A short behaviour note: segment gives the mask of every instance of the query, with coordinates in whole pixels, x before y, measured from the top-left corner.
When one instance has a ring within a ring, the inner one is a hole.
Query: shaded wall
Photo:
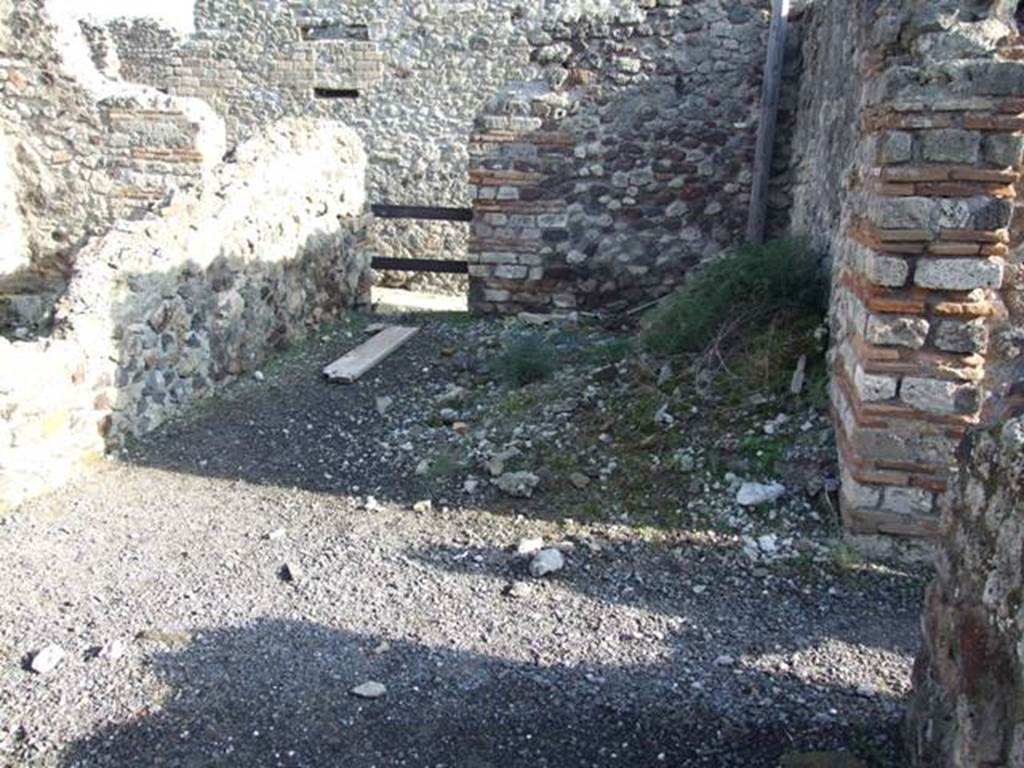
[[[527,308],[621,308],[668,292],[695,264],[741,241],[747,219],[769,3],[708,1],[692,3],[657,2],[638,16],[583,24],[550,24],[536,38],[535,59],[548,63],[544,79],[512,84],[489,103],[477,121],[471,147],[470,180],[474,186],[474,220],[471,248],[472,305],[479,310],[509,312]]]
[[[1024,542],[1024,422],[1015,419],[998,429],[973,435],[963,451],[963,470],[956,490],[939,561],[938,575],[928,590],[923,625],[927,644],[917,663],[914,675],[915,692],[908,719],[908,737],[915,765],[924,768],[952,768],[962,766],[1016,766],[1024,764],[1024,616],[1020,598],[1024,583],[1022,556]]]

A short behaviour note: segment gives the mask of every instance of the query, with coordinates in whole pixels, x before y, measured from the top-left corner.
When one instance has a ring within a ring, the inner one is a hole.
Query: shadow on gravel
[[[709,663],[719,654],[741,655],[786,654],[817,647],[830,640],[914,657],[918,650],[918,637],[902,631],[907,611],[916,616],[918,593],[914,582],[901,583],[888,576],[858,575],[856,587],[832,596],[826,589],[806,591],[802,582],[791,581],[781,569],[773,575],[756,577],[735,562],[728,565],[707,563],[708,551],[694,545],[687,560],[673,559],[666,551],[658,564],[648,557],[640,568],[618,553],[608,557],[589,555],[573,563],[574,554],[568,555],[569,566],[545,577],[596,601],[616,603],[691,620],[692,636],[680,636],[675,643],[690,648],[708,646]],[[510,557],[507,551],[477,547],[437,546],[408,552],[408,557],[432,568],[478,576],[484,574],[511,582],[527,578],[527,558]],[[876,598],[885,589],[907,593],[903,604],[891,599],[880,603]],[[705,626],[714,626],[719,636],[713,644],[700,634]],[[729,576],[747,585],[737,588],[737,582],[718,584],[714,581],[730,570]],[[698,596],[691,587],[698,583],[705,586]]]
[[[409,438],[395,438],[411,429],[423,428],[426,416],[434,411],[426,384],[441,386],[458,379],[460,361],[440,354],[456,341],[459,330],[444,322],[421,315],[401,316],[401,324],[419,326],[422,331],[400,350],[352,386],[327,382],[321,369],[365,340],[363,334],[335,329],[327,342],[316,336],[269,361],[264,382],[245,377],[214,398],[197,403],[191,410],[130,445],[125,456],[131,463],[177,473],[344,496],[373,494],[380,500],[406,505],[429,496],[439,485],[432,479],[414,475],[416,461],[429,456],[412,454],[399,446]],[[385,417],[378,412],[378,397],[389,397],[392,403]],[[383,316],[374,320],[389,322],[397,319]]]
[[[400,641],[381,646],[382,640],[297,621],[263,620],[247,626],[216,628],[197,634],[188,648],[156,654],[149,662],[169,689],[163,701],[133,720],[103,729],[73,745],[64,756],[64,766],[330,766],[334,767],[437,766],[480,768],[599,766],[777,766],[780,755],[796,750],[850,744],[849,728],[803,721],[767,710],[759,717],[737,717],[711,693],[695,699],[690,690],[666,686],[645,667],[540,666]],[[387,696],[376,700],[357,699],[350,690],[370,679],[387,683]]]

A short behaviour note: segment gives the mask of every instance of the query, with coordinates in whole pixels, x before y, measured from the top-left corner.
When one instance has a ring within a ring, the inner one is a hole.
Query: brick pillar
[[[571,159],[575,140],[541,118],[498,114],[480,117],[470,143],[470,182],[472,186],[474,215],[469,249],[470,309],[482,313],[499,312],[571,310],[577,306],[577,280],[569,265],[564,247],[568,237],[568,217],[565,185],[572,183]]]
[[[941,531],[940,515],[955,468],[957,448],[969,427],[1000,418],[1013,380],[993,356],[992,334],[1007,323],[1003,289],[1017,272],[1010,259],[1021,238],[1012,225],[1024,138],[1024,64],[1010,60],[1016,49],[1004,47],[995,58],[955,59],[947,55],[945,81],[917,76],[932,73],[935,61],[917,61],[921,71],[914,72],[905,55],[891,58],[868,85],[857,193],[851,196],[848,236],[837,259],[833,315],[836,333],[832,390],[843,476],[841,502],[844,521],[853,532],[933,535]]]

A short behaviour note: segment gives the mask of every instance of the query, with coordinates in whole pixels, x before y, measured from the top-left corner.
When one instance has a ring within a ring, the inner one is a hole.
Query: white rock
[[[415,503],[413,506],[413,511],[418,514],[427,514],[433,511],[432,501],[428,500],[423,500]]]
[[[290,561],[284,564],[280,572],[282,579],[288,582],[295,583],[300,582],[304,576],[304,571],[298,563],[294,561]]]
[[[498,488],[508,495],[519,498],[531,498],[540,481],[538,476],[529,472],[510,472],[502,475],[494,481]]]
[[[735,665],[735,659],[731,656],[727,654],[724,654],[717,657],[714,663],[717,666],[726,667]]]
[[[562,570],[565,564],[565,560],[562,552],[557,549],[550,548],[542,550],[536,554],[530,564],[530,572],[533,577],[540,578],[548,574]]]
[[[50,673],[59,665],[66,655],[64,650],[59,646],[54,643],[45,647],[33,656],[30,666],[31,670],[36,673],[42,675]]]
[[[777,536],[773,534],[767,534],[758,538],[757,543],[760,550],[767,554],[773,554],[777,552],[778,547]]]
[[[256,381],[261,382],[265,381],[265,377],[262,371],[258,370],[254,372],[253,377]]]
[[[544,539],[541,537],[534,537],[530,538],[524,538],[520,539],[517,545],[517,554],[522,556],[535,554],[544,548]]]
[[[437,398],[438,403],[444,406],[456,406],[462,403],[466,396],[467,390],[460,386],[453,384],[449,384],[448,389]]]
[[[763,484],[752,482],[744,482],[737,493],[736,502],[743,506],[756,506],[774,501],[784,495],[786,491],[785,487],[778,483]]]
[[[422,459],[417,465],[415,469],[415,476],[425,476],[429,472],[430,468],[430,463],[427,459]]]
[[[528,583],[521,581],[517,581],[509,585],[505,592],[508,597],[516,599],[525,599],[529,597],[532,591],[531,587]]]
[[[123,657],[127,649],[126,645],[121,639],[115,639],[103,645],[98,654],[98,657],[112,661],[116,661]]]
[[[378,413],[382,416],[384,416],[394,403],[393,398],[388,396],[378,396],[375,402]]]
[[[570,475],[569,479],[573,486],[580,490],[587,488],[591,482],[589,477],[582,473],[578,472],[574,472]]]
[[[480,485],[480,481],[473,477],[467,479],[464,483],[463,488],[466,493],[471,495],[476,493],[479,489]]]
[[[369,681],[353,688],[351,692],[354,696],[365,699],[377,699],[386,695],[387,691],[386,687],[381,683],[374,681]]]

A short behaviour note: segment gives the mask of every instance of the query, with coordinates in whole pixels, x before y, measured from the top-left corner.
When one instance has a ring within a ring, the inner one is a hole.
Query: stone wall
[[[0,38],[0,129],[6,148],[7,200],[14,199],[8,211],[17,211],[22,235],[21,246],[12,256],[5,241],[1,276],[31,265],[49,276],[64,276],[74,251],[89,234],[100,230],[110,218],[109,190],[103,170],[103,129],[96,101],[63,69],[52,34],[42,10],[42,0],[0,4],[0,28],[7,31]]]
[[[79,253],[68,289],[58,305],[54,337],[34,342],[0,341],[0,508],[55,485],[128,435],[148,432],[196,399],[257,368],[270,351],[303,337],[311,326],[335,318],[353,304],[367,300],[368,259],[360,243],[363,223],[365,155],[354,132],[332,124],[287,120],[269,127],[238,147],[231,162],[215,167],[200,190],[177,193],[164,205],[93,240]]]
[[[359,131],[369,154],[368,189],[372,204],[468,207],[464,176],[466,135],[479,103],[505,81],[531,70],[524,43],[525,25],[512,19],[516,2],[469,3],[289,2],[196,2],[195,34],[183,40],[150,21],[120,22],[108,29],[123,78],[155,85],[172,94],[196,96],[208,101],[228,123],[229,143],[244,138],[267,123],[290,114],[337,119]],[[468,230],[466,224],[408,221],[371,221],[368,240],[377,255],[392,257],[463,258]],[[464,277],[389,273],[380,277],[385,284],[460,292],[466,290]]]
[[[471,252],[471,303],[477,310],[511,312],[525,308],[622,307],[666,293],[698,262],[741,241],[748,209],[769,3],[754,0],[742,2],[651,0],[641,14],[588,23],[548,24],[534,38],[534,59],[545,64],[545,79],[512,85],[488,104],[473,134],[470,179],[474,186],[474,218]]]
[[[964,461],[942,546],[937,577],[928,590],[923,625],[927,645],[917,662],[914,678],[915,692],[908,719],[909,742],[915,765],[924,768],[995,767],[1024,765],[1024,607],[1020,598],[1024,587],[1024,515],[1024,421],[1017,419],[996,430],[974,434],[963,451]]]
[[[817,72],[805,74],[809,95],[802,131],[809,136],[825,131],[810,147],[793,218],[830,249],[833,261],[832,328],[832,390],[843,474],[841,506],[848,529],[866,533],[936,534],[954,471],[956,449],[970,426],[998,418],[1015,406],[1016,342],[1013,336],[1018,269],[1014,255],[1021,235],[1012,222],[1021,167],[1024,66],[1017,59],[1015,31],[1007,3],[918,3],[913,0],[835,4],[816,13],[821,26],[808,40],[845,40],[817,53]],[[834,100],[830,88],[855,73],[851,104]]]
[[[703,0],[699,3],[664,0],[662,14],[678,16],[678,25],[646,31],[652,0],[594,0],[567,2],[500,0],[454,2],[303,0],[284,2],[196,2],[196,32],[184,40],[153,22],[123,22],[107,27],[107,37],[124,79],[156,85],[172,94],[198,96],[209,101],[228,122],[229,136],[243,137],[266,121],[293,114],[333,117],[358,130],[369,155],[368,189],[371,203],[469,208],[472,198],[465,172],[470,131],[485,102],[510,83],[541,78],[557,62],[549,57],[564,45],[584,46],[589,35],[603,33],[609,20],[621,19],[614,32],[633,36],[624,46],[643,48],[643,81],[657,69],[667,87],[679,76],[683,97],[666,88],[657,98],[689,104],[690,110],[711,110],[705,122],[726,119],[723,142],[733,143],[734,122],[749,122],[748,97],[756,94],[756,70],[764,56],[761,41],[767,0]],[[393,257],[466,257],[469,228],[463,223],[379,222],[371,224],[370,240],[377,254]],[[606,71],[610,80],[638,74],[614,70],[619,60],[608,40],[592,46],[587,68]],[[412,283],[465,290],[463,278],[421,276]],[[562,27],[559,47],[547,44],[552,29],[567,20],[573,28]],[[619,130],[630,128],[630,115],[609,116]],[[409,283],[409,275],[390,275],[391,282]],[[610,55],[607,65],[595,57]]]
[[[170,191],[197,186],[214,162],[219,162],[224,152],[223,129],[209,108],[198,101],[171,97],[152,89],[105,78],[94,66],[76,17],[50,16],[40,0],[28,0],[0,14],[0,24],[6,31],[0,57],[0,152],[9,160],[0,179],[0,204],[6,212],[5,225],[13,235],[0,255],[0,329],[8,326],[23,334],[45,325],[54,296],[65,286],[78,251],[89,238],[106,232],[118,217],[131,215],[162,200]]]

